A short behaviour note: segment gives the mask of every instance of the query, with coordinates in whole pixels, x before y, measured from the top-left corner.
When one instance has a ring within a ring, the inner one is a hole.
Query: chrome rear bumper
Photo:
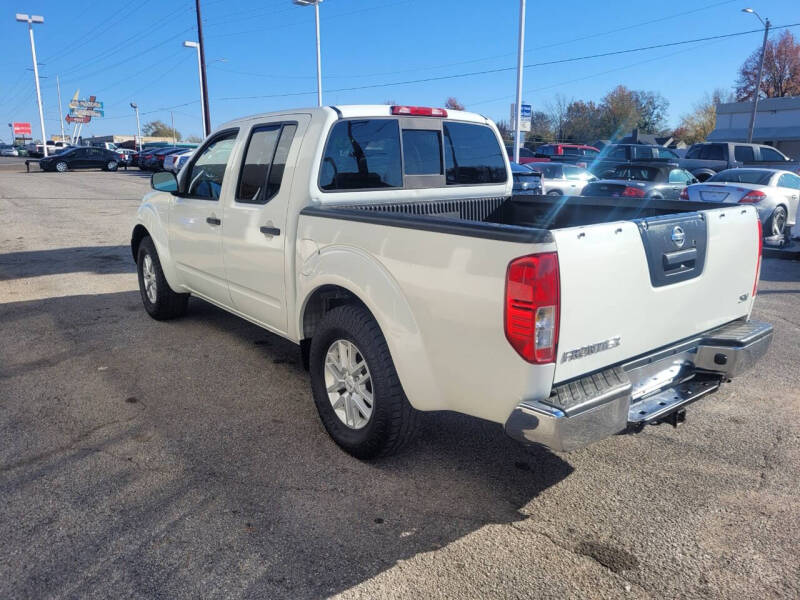
[[[547,400],[524,400],[512,412],[505,425],[506,434],[520,441],[543,445],[556,451],[572,451],[636,425],[657,422],[719,388],[723,380],[739,375],[753,366],[767,351],[772,339],[773,328],[769,323],[736,321],[669,347],[591,375],[555,386]]]

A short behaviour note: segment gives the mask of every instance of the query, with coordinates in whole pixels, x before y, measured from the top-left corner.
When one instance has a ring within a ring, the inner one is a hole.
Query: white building
[[[768,144],[780,150],[786,155],[800,160],[800,97],[781,97],[764,99],[759,101],[755,122],[753,142]],[[752,102],[723,103],[717,106],[716,127],[708,137],[708,141],[746,141],[752,107]]]

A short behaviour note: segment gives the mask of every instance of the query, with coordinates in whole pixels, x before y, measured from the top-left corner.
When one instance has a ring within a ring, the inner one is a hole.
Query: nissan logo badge
[[[683,229],[679,226],[675,226],[672,231],[671,239],[675,244],[679,249],[684,245],[685,241],[685,233]]]

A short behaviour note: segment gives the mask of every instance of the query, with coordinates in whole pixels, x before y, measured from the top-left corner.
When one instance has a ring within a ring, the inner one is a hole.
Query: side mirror
[[[164,171],[156,172],[151,176],[151,187],[158,191],[173,193],[178,192],[178,182],[176,176],[172,172]]]
[[[696,178],[692,178],[690,181],[691,184],[694,184],[699,183],[699,180]]]

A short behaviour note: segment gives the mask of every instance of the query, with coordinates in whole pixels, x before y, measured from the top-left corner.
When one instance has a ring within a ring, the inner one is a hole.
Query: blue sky
[[[193,0],[114,0],[88,5],[50,0],[9,0],[0,23],[0,36],[5,40],[0,72],[0,111],[3,121],[30,121],[39,130],[27,27],[14,21],[14,12],[44,15],[46,23],[34,27],[41,72],[47,134],[60,133],[55,77],[59,74],[64,107],[78,87],[82,97],[93,95],[105,103],[105,116],[84,127],[84,135],[136,132],[130,100],[139,103],[143,123],[156,118],[169,123],[171,106],[176,126],[184,136],[202,132],[195,50],[182,47],[183,40],[197,39]],[[439,106],[452,94],[470,109],[496,119],[507,119],[514,92],[519,1],[515,0],[325,0],[321,6],[324,104],[379,103],[392,99],[398,103]],[[316,90],[313,8],[294,6],[290,0],[202,0],[212,125],[247,114],[315,104]],[[525,63],[531,64],[760,28],[757,18],[739,11],[751,1],[677,0],[670,2],[585,1],[544,2],[528,1]],[[670,101],[669,119],[672,126],[706,93],[717,87],[732,88],[739,65],[761,42],[761,32],[740,37],[524,69],[524,100],[543,110],[557,93],[569,99],[598,100],[616,84],[660,93]],[[795,0],[761,1],[749,5],[777,25],[800,22],[800,4]],[[414,83],[387,84],[504,68],[508,71]],[[0,140],[9,138],[9,129],[0,129]]]

